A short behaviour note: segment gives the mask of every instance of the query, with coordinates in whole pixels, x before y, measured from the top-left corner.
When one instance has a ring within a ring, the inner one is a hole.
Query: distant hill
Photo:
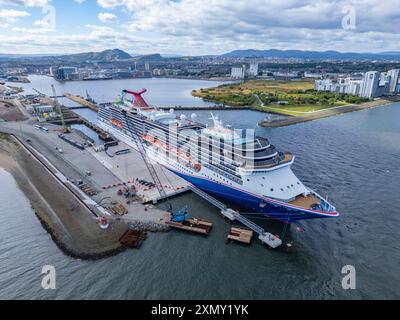
[[[235,50],[221,55],[221,57],[238,58],[252,58],[256,57],[273,58],[288,58],[311,59],[327,59],[360,60],[364,59],[369,60],[383,60],[387,59],[392,60],[400,60],[400,52],[365,53],[342,52],[334,51],[325,51],[321,52],[315,51],[289,50],[280,50],[274,49],[264,50],[248,49],[246,50]]]
[[[131,59],[133,57],[124,51],[119,49],[110,49],[99,52],[90,52],[74,54],[47,54],[49,55],[41,54],[34,55],[24,54],[0,54],[0,60],[7,60],[11,59],[18,60],[45,60],[49,61],[60,62],[81,63],[87,61],[115,61]]]
[[[124,60],[132,58],[131,55],[122,50],[118,49],[106,50],[99,52],[93,52],[74,54],[58,56],[55,59],[59,60],[74,62],[95,61],[113,61]]]
[[[140,55],[135,57],[134,59],[138,61],[157,61],[165,59],[159,54],[157,52],[156,54]]]

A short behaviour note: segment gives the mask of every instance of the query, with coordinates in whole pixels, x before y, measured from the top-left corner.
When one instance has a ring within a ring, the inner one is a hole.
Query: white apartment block
[[[249,66],[249,68],[248,75],[252,77],[256,77],[258,74],[258,63],[251,63]]]
[[[359,96],[371,99],[377,97],[390,93],[400,93],[400,69],[393,69],[386,72],[370,71],[365,73],[362,80],[349,77],[343,78],[339,78],[334,82],[330,79],[315,80],[315,90],[320,91],[326,91],[340,93],[345,93]]]
[[[390,77],[389,89],[389,93],[398,93],[400,88],[399,83],[400,69],[391,69],[393,70],[389,70],[387,73]]]
[[[377,71],[370,71],[365,73],[361,89],[360,96],[371,99],[378,96],[378,90],[380,79],[380,73]]]
[[[244,79],[246,74],[246,66],[244,65],[241,67],[232,67],[231,70],[231,78]]]

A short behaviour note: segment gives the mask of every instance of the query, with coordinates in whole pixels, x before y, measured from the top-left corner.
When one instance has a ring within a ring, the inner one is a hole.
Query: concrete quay
[[[46,132],[33,127],[34,121],[23,122],[1,122],[0,127],[2,147],[11,150],[6,152],[4,156],[11,157],[10,163],[16,163],[18,167],[10,169],[29,198],[38,216],[55,241],[66,253],[76,257],[92,259],[105,256],[121,250],[119,239],[128,228],[153,231],[165,231],[169,229],[162,223],[166,211],[142,202],[157,201],[159,196],[157,188],[141,188],[136,179],[151,181],[150,176],[138,152],[132,149],[130,153],[109,157],[104,151],[96,153],[92,147],[87,147],[83,150],[77,148],[59,138],[61,127],[53,124],[40,124],[50,130]],[[118,194],[118,190],[129,180],[135,182],[126,185],[136,184],[138,192],[137,196],[128,199]],[[180,187],[181,182],[167,171],[165,177],[161,176],[163,184],[171,186],[170,190]],[[118,203],[124,205],[128,213],[122,216],[113,213],[110,209]],[[78,186],[78,182],[89,186],[95,191],[94,195],[88,196]],[[85,140],[74,130],[68,135],[72,139],[84,145]],[[99,217],[105,217],[111,226],[103,231],[99,227]],[[120,144],[108,151],[123,149],[128,147]],[[118,185],[121,187],[103,188],[109,185]],[[17,137],[20,142],[13,141],[13,136]],[[170,191],[167,194],[172,196],[174,192]],[[23,147],[14,147],[22,143]]]

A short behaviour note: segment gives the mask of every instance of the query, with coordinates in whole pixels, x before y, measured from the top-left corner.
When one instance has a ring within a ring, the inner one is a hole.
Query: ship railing
[[[235,182],[239,184],[243,184],[243,181],[239,178],[222,170],[217,167],[215,166],[217,165],[204,164],[205,167],[213,171],[219,172],[218,173],[226,178]]]
[[[250,156],[255,159],[259,159],[261,157],[267,157],[271,158],[273,156],[278,153],[278,151],[275,146],[271,145],[268,149],[266,149],[261,152],[254,152],[250,150],[243,150],[240,152],[235,152],[235,155],[242,158],[250,158]]]
[[[255,161],[250,163],[246,161],[241,167],[242,169],[249,170],[254,169],[271,168],[276,167],[276,166],[291,162],[293,158],[292,154],[288,152],[289,153],[281,153],[274,157],[274,158],[263,161],[259,161],[259,162]]]

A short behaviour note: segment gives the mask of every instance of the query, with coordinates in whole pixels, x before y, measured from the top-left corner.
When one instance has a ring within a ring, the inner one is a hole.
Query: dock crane
[[[58,103],[56,91],[54,85],[52,84],[51,86],[53,94],[54,107],[58,112],[59,113],[63,128],[63,133],[69,133],[71,132],[69,127],[66,125],[62,111],[62,109],[59,103]]]
[[[131,127],[131,121],[128,116],[128,110],[122,110],[124,117],[125,123],[127,127],[128,131],[133,139],[142,158],[150,174],[161,197],[161,198],[166,200],[168,211],[172,212],[172,207],[159,177],[154,167],[147,157],[145,146],[145,142],[142,136],[136,133]],[[141,96],[142,93],[146,92],[146,89],[139,92],[135,92],[126,90],[123,91],[121,102],[124,103],[124,96],[126,93],[130,94],[134,96],[134,100],[131,105],[144,108],[148,106]]]

